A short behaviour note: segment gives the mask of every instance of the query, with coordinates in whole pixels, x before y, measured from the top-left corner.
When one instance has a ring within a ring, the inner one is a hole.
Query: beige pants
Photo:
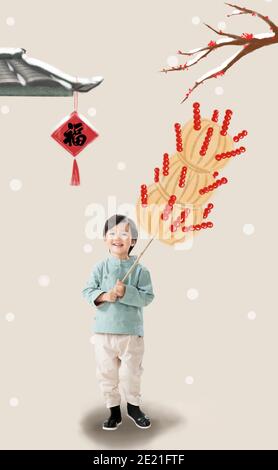
[[[119,334],[96,333],[93,335],[94,341],[96,364],[96,376],[103,394],[107,408],[121,404],[121,396],[118,385],[122,386],[126,401],[134,405],[140,406],[141,402],[140,383],[143,370],[142,362],[144,351],[144,337],[135,335]]]

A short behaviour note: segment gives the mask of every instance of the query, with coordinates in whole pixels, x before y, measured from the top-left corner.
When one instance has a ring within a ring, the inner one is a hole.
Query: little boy
[[[154,298],[153,288],[149,271],[139,262],[123,284],[121,280],[138,257],[129,255],[137,241],[138,235],[135,223],[124,215],[116,214],[109,218],[104,225],[103,236],[110,253],[106,259],[97,263],[93,268],[90,278],[82,294],[89,304],[97,308],[94,332],[94,340],[97,371],[96,375],[105,399],[106,407],[110,409],[110,417],[105,420],[102,427],[105,430],[116,430],[121,423],[121,412],[120,408],[121,398],[119,391],[119,367],[123,371],[124,381],[123,386],[127,403],[127,414],[139,428],[146,429],[151,426],[150,418],[144,414],[140,407],[141,402],[140,381],[143,370],[142,363],[144,348],[143,307],[147,306]]]

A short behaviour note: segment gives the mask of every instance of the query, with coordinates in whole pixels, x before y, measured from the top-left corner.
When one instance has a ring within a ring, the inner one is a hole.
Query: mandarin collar
[[[137,257],[136,255],[130,255],[128,259],[120,259],[111,254],[109,254],[108,257],[109,263],[116,266],[127,266],[131,265],[136,261]]]

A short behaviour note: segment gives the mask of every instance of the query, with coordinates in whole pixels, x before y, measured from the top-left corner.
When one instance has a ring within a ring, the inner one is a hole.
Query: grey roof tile
[[[11,96],[72,96],[74,91],[83,92],[87,92],[99,85],[103,81],[103,77],[82,78],[70,76],[51,66],[37,59],[28,58],[26,54],[26,50],[21,48],[0,48],[0,95]]]

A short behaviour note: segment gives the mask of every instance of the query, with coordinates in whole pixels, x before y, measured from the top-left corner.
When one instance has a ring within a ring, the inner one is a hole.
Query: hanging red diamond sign
[[[80,116],[77,111],[74,111],[61,122],[60,122],[59,126],[51,135],[56,141],[74,157],[71,185],[80,185],[79,170],[75,157],[89,144],[99,135],[84,116]]]

